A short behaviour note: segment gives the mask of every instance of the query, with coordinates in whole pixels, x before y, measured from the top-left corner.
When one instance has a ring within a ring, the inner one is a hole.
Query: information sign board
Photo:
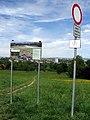
[[[11,43],[10,46],[11,47],[10,50],[10,54],[11,58],[18,60],[20,59],[24,60],[28,60],[35,59],[40,60],[41,56],[42,45],[41,41],[39,42],[25,42],[15,43]]]

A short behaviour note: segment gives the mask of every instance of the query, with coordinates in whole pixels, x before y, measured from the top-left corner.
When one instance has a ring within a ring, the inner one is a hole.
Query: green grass
[[[71,107],[72,87],[72,82],[69,82],[69,80],[73,81],[66,75],[68,74],[62,74],[58,75],[57,73],[53,72],[41,72],[40,79],[40,102],[38,106],[36,105],[37,87],[37,72],[28,72],[18,71],[14,71],[13,76],[13,88],[19,88],[17,87],[24,85],[22,84],[27,84],[33,81],[33,78],[36,77],[36,79],[35,83],[31,86],[23,89],[15,93],[13,93],[13,103],[11,106],[9,103],[9,95],[4,91],[2,95],[0,95],[0,108],[1,106],[0,113],[0,120],[90,120],[90,82],[76,82],[75,101],[75,108],[74,117],[72,118],[70,117],[71,111]],[[10,75],[10,71],[0,71],[0,90],[7,89],[9,89]],[[7,82],[3,82],[1,81],[6,80],[7,78]],[[1,90],[0,94],[2,92]]]
[[[32,81],[33,81],[34,76],[37,76],[37,72],[33,72],[19,71],[13,71],[13,86],[14,88],[20,86],[24,84],[28,84]],[[10,85],[10,71],[2,70],[4,71],[0,71],[0,90],[8,88],[6,89],[9,89]]]

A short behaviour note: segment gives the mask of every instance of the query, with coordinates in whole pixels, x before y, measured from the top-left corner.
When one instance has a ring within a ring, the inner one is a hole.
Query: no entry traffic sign
[[[80,6],[78,4],[74,4],[72,8],[72,16],[74,20],[74,22],[78,25],[80,25],[82,21],[82,12]]]

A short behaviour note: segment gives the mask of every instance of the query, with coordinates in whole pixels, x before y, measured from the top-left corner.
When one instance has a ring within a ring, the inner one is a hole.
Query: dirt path
[[[13,93],[15,93],[21,90],[31,86],[35,83],[36,79],[36,76],[34,77],[32,82],[27,84],[28,83],[24,84],[21,85],[17,87],[19,88],[14,88],[13,91]],[[3,95],[3,92],[6,90],[1,90],[0,93],[0,95]],[[10,94],[10,92],[11,91],[7,90],[6,94]]]
[[[13,93],[15,93],[21,90],[31,86],[35,83],[36,79],[34,77],[34,79],[30,84],[26,85],[23,86],[14,90],[13,89]],[[10,94],[9,92],[8,94]]]

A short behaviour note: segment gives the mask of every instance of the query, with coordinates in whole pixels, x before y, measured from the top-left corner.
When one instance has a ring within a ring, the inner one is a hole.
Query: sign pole
[[[72,97],[72,104],[71,113],[71,117],[73,117],[74,109],[74,104],[75,94],[75,90],[76,78],[76,60],[77,52],[77,48],[74,48],[74,62],[73,75],[73,84]],[[77,39],[75,36],[75,41]]]
[[[37,90],[37,106],[39,104],[40,98],[40,59],[38,62],[38,77]]]
[[[41,49],[40,47],[40,51],[38,63],[38,77],[37,90],[37,105],[39,105],[40,99],[40,63],[42,52],[42,43],[43,42],[39,41]]]
[[[80,40],[81,36],[81,31],[79,25],[81,24],[82,20],[82,12],[80,6],[78,4],[74,4],[72,8],[72,16],[75,24],[74,25],[74,33],[73,31],[74,34],[73,35],[75,39],[73,40],[77,40],[78,37]],[[76,61],[77,51],[77,47],[78,46],[74,47],[74,62],[73,75],[73,84],[72,97],[72,102],[71,113],[71,117],[73,117],[74,111],[74,103],[75,95],[75,91],[76,77]],[[80,46],[79,45],[79,47],[80,47]]]
[[[12,74],[13,68],[13,61],[11,60],[10,59],[11,63],[11,73],[10,86],[10,104],[12,104],[12,76],[13,72]]]

